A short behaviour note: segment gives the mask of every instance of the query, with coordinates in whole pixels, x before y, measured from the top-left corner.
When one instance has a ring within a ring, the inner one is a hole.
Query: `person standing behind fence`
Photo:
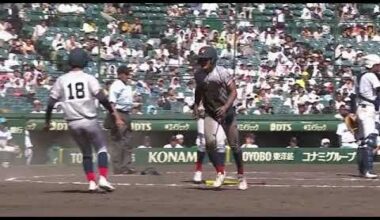
[[[124,122],[124,126],[120,127],[115,124],[115,120],[111,115],[107,115],[104,126],[106,129],[110,129],[110,133],[112,142],[110,154],[113,167],[113,174],[133,174],[137,172],[132,167],[132,153],[133,147],[131,144],[132,133],[131,124],[130,112],[133,106],[133,94],[132,87],[129,83],[131,76],[131,69],[124,65],[121,65],[117,70],[118,79],[115,80],[111,85],[109,89],[109,100],[112,106],[116,109],[117,113],[122,119]]]

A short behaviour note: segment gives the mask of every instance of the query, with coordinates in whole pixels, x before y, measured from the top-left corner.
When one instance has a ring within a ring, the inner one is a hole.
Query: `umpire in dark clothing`
[[[131,131],[132,133],[131,125],[131,121],[129,113],[133,106],[133,94],[132,87],[130,84],[131,70],[127,67],[123,65],[119,67],[117,71],[118,77],[111,85],[109,89],[109,100],[115,108],[117,112],[124,122],[124,125],[119,126],[115,124],[115,120],[111,115],[107,114],[104,125],[105,129],[110,129],[111,139],[111,146],[110,151],[114,174],[132,174],[136,172],[132,167],[132,152],[133,148],[131,145]]]

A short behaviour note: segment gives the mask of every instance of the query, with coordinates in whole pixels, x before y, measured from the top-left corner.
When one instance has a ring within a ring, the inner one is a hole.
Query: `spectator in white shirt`
[[[245,137],[245,142],[242,146],[241,144],[241,148],[258,148],[258,145],[255,144],[255,135],[251,133],[249,135],[248,133]]]
[[[34,29],[33,35],[32,37],[33,41],[36,41],[39,37],[43,36],[48,29],[48,27],[46,23],[46,21],[41,21],[41,23],[35,26]]]
[[[348,45],[346,49],[342,52],[342,59],[346,59],[352,62],[354,62],[354,61],[356,57],[356,52],[352,49],[352,45]]]
[[[220,56],[222,58],[232,59],[234,55],[234,52],[231,48],[231,44],[229,43],[227,43],[227,48],[223,49]]]
[[[280,46],[280,39],[279,34],[274,32],[275,31],[271,31],[266,37],[265,44],[271,46],[271,45]]]
[[[167,57],[170,55],[167,49],[166,49],[164,44],[163,44],[159,46],[161,47],[160,48],[155,50],[157,57],[162,57],[162,55],[166,56]]]
[[[58,33],[57,33],[52,42],[52,48],[56,51],[60,49],[64,49],[65,42],[62,36],[62,34]]]
[[[175,147],[178,148],[184,148],[184,136],[182,134],[178,134],[177,133],[176,138],[178,142],[177,146]]]
[[[35,100],[34,102],[33,100],[33,111],[30,113],[45,113],[44,109],[43,111],[43,106],[41,102],[39,100]]]
[[[356,36],[356,39],[357,43],[363,42],[364,41],[368,41],[369,39],[368,40],[368,35],[365,30],[361,30],[359,34],[359,35]]]
[[[205,12],[205,13],[207,17],[209,16],[212,11],[217,11],[218,7],[219,7],[217,3],[202,3],[202,5],[201,9],[206,11]]]
[[[163,148],[183,148],[182,146],[178,145],[178,141],[176,136],[172,136],[170,139],[170,143],[163,146]]]
[[[302,11],[301,17],[300,18],[304,20],[308,20],[312,19],[312,14],[309,8],[306,6]]]
[[[137,147],[138,149],[147,148],[152,148],[151,143],[151,138],[149,136],[145,136],[144,139],[143,144]]]
[[[278,8],[275,10],[276,16],[276,20],[279,25],[284,25],[285,23],[285,15],[282,9]]]

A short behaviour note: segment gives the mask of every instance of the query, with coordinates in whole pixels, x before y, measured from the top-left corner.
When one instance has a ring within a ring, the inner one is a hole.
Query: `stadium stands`
[[[184,106],[192,106],[194,88],[188,88],[188,82],[192,80],[193,66],[197,51],[200,47],[207,44],[215,46],[221,56],[217,65],[222,65],[235,75],[239,95],[237,104],[241,114],[322,114],[323,110],[338,93],[342,95],[344,100],[353,90],[352,85],[355,75],[361,72],[360,57],[372,53],[377,53],[380,45],[380,36],[377,30],[379,4],[363,4],[355,3],[339,4],[323,3],[293,4],[271,3],[212,3],[208,4],[145,3],[67,4],[39,3],[23,3],[19,5],[19,15],[10,15],[4,3],[0,20],[0,64],[1,78],[0,85],[4,85],[5,95],[0,96],[0,109],[8,111],[31,112],[34,99],[40,100],[45,106],[49,88],[45,86],[67,70],[66,62],[69,49],[83,46],[92,56],[92,61],[85,70],[99,78],[103,83],[114,79],[116,68],[124,63],[134,69],[133,82],[137,97],[143,96],[140,111],[146,114],[152,114],[152,106],[156,109],[153,113],[162,114],[170,113],[183,114]],[[159,99],[166,99],[170,104],[170,109],[162,109],[159,104]],[[28,52],[27,38],[32,39],[36,53]],[[164,93],[174,86],[175,90],[164,97]],[[160,88],[156,82],[160,78],[165,84]],[[35,93],[28,92],[27,85],[36,89]],[[173,78],[179,78],[179,85],[173,85]],[[14,71],[20,71],[21,77],[15,76]],[[300,109],[301,105],[306,105],[306,111]],[[184,100],[178,99],[178,95],[184,95]],[[231,50],[226,49],[227,44],[231,44]],[[336,109],[342,103],[336,102]],[[47,25],[43,26],[42,21],[46,21]],[[17,80],[24,84],[19,86]]]

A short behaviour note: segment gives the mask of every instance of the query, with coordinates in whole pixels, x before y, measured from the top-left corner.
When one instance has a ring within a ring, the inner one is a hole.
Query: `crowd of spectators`
[[[103,80],[105,89],[115,77],[118,65],[125,64],[132,68],[136,103],[132,114],[160,114],[160,110],[181,113],[190,113],[193,102],[194,87],[193,72],[196,68],[196,55],[201,46],[212,45],[219,51],[218,65],[222,65],[235,76],[238,91],[237,112],[244,115],[283,114],[335,114],[354,89],[356,67],[360,68],[360,57],[372,52],[359,48],[365,43],[377,43],[380,39],[379,33],[374,22],[379,14],[379,4],[369,10],[362,10],[363,4],[353,3],[341,4],[319,3],[297,4],[279,4],[257,3],[225,4],[212,3],[164,4],[166,10],[160,19],[165,21],[165,26],[155,26],[155,18],[142,18],[133,3],[108,3],[104,4],[74,3],[23,3],[4,8],[7,14],[0,21],[0,46],[4,52],[0,59],[0,97],[25,97],[33,112],[43,112],[45,100],[38,93],[48,91],[57,76],[50,72],[65,72],[64,66],[61,62],[62,55],[77,47],[85,48],[92,56],[94,62],[85,70]],[[64,29],[68,32],[56,31],[63,17],[80,18],[78,28]],[[30,10],[40,12],[40,20],[31,20]],[[99,19],[86,15],[93,12],[94,7],[101,8],[97,12]],[[155,32],[159,31],[158,36],[151,36],[148,27]],[[29,34],[25,34],[28,24],[33,27]],[[147,4],[146,7],[155,7],[155,3]],[[48,42],[47,48],[40,46]]]

